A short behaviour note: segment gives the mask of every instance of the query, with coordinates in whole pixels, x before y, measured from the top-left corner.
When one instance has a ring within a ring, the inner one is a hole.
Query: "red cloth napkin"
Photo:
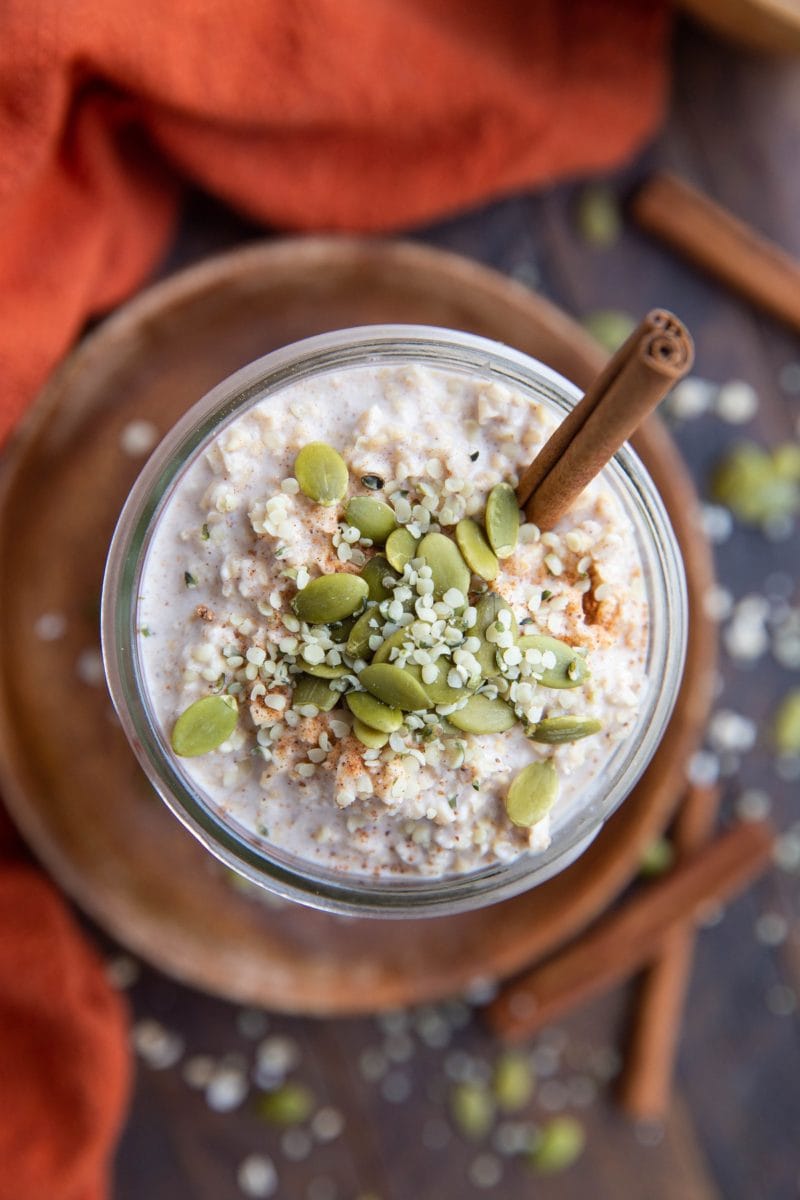
[[[0,442],[89,316],[110,308],[143,282],[163,252],[175,224],[183,182],[192,181],[259,221],[293,229],[387,230],[407,226],[476,202],[566,175],[607,169],[631,153],[654,129],[665,101],[666,0],[219,0],[4,0],[0,44]],[[0,1200],[100,1200],[106,1162],[122,1110],[126,1074],[122,1010],[51,886],[0,843]]]

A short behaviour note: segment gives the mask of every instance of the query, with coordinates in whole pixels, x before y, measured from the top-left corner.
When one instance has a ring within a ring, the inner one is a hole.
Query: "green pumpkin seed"
[[[352,615],[363,605],[368,593],[368,585],[360,576],[347,573],[335,573],[321,576],[308,583],[294,598],[292,606],[298,618],[312,624],[330,623],[340,621]]]
[[[258,1101],[258,1111],[260,1116],[271,1123],[284,1127],[292,1126],[304,1123],[310,1116],[314,1109],[315,1099],[312,1092],[304,1085],[290,1080],[277,1089],[263,1094]]]
[[[636,327],[637,321],[629,314],[617,310],[603,309],[588,314],[581,322],[583,326],[595,340],[611,354],[621,347]]]
[[[350,692],[346,698],[347,706],[360,723],[372,729],[387,733],[395,732],[400,728],[403,722],[403,715],[399,709],[389,707],[368,693],[364,692]]]
[[[500,483],[492,489],[487,500],[485,515],[485,523],[488,540],[496,556],[501,559],[509,556],[516,546],[520,522],[519,507],[514,489],[507,483]]]
[[[741,521],[755,525],[763,524],[793,516],[800,507],[800,488],[795,480],[778,469],[772,455],[754,444],[744,443],[733,448],[718,466],[712,481],[713,496],[720,503],[727,506]]]
[[[372,663],[377,664],[391,661],[390,660],[391,651],[396,647],[400,650],[406,641],[410,641],[410,636],[406,628],[402,628],[397,630],[387,638],[384,641],[372,657]]]
[[[466,606],[470,583],[470,572],[456,543],[444,534],[433,532],[425,535],[419,545],[416,555],[424,560],[431,570],[435,596],[440,599],[447,592],[455,588],[463,597]]]
[[[465,706],[448,715],[448,721],[457,728],[465,732],[477,734],[503,732],[513,727],[517,720],[516,716],[512,708],[501,699],[490,699],[483,695],[475,695],[470,698]]]
[[[339,678],[349,673],[349,668],[343,664],[332,666],[326,663],[312,664],[302,660],[302,669],[306,674],[317,677],[321,679],[330,679]]]
[[[407,563],[416,557],[418,542],[405,528],[401,527],[394,530],[387,539],[385,547],[386,556],[390,564],[398,573],[402,573]]]
[[[554,1118],[541,1128],[528,1159],[535,1170],[543,1174],[555,1174],[571,1166],[579,1157],[585,1145],[585,1135],[582,1125],[575,1117],[564,1115]]]
[[[494,1098],[488,1088],[483,1084],[469,1081],[455,1085],[450,1093],[450,1108],[453,1121],[460,1133],[470,1139],[478,1141],[485,1137],[492,1125],[495,1112]]]
[[[297,678],[292,697],[292,704],[295,708],[307,705],[312,705],[322,712],[329,712],[341,699],[341,693],[332,689],[328,683],[322,678],[316,678],[303,674]]]
[[[411,674],[392,664],[387,663],[373,664],[360,673],[359,680],[366,689],[389,707],[409,711],[423,710],[430,707],[430,700],[423,686]]]
[[[353,659],[369,659],[371,655],[369,644],[369,638],[377,632],[376,626],[380,625],[377,606],[370,606],[357,619],[347,639],[346,648],[347,655]]]
[[[552,762],[530,764],[517,775],[510,786],[505,802],[506,812],[511,822],[518,827],[529,828],[541,820],[546,816],[555,800],[558,792],[558,777]]]
[[[517,644],[522,653],[530,649],[552,653],[556,659],[555,667],[543,669],[540,681],[545,687],[563,689],[581,686],[589,677],[588,666],[585,657],[568,644],[546,635],[531,634],[520,637]],[[533,667],[539,673],[540,664]]]
[[[602,728],[602,723],[596,719],[580,718],[565,715],[541,720],[527,731],[527,736],[534,741],[550,744],[558,744],[575,741],[599,732]]]
[[[516,638],[518,634],[518,624],[513,611],[504,599],[495,592],[487,592],[476,604],[476,621],[469,633],[481,640],[481,646],[475,656],[480,664],[482,673],[487,679],[500,675],[500,668],[497,663],[497,644],[487,640],[486,633],[490,626],[496,622],[501,611],[507,611],[512,615],[509,630]]]
[[[661,837],[650,843],[645,849],[640,861],[639,870],[641,875],[647,878],[653,878],[661,876],[673,866],[675,857],[674,845],[667,838]]]
[[[489,583],[496,578],[499,568],[498,560],[479,525],[473,519],[465,518],[458,523],[455,530],[456,541],[463,557],[472,572]]]
[[[396,574],[385,557],[381,555],[375,555],[365,565],[360,572],[360,577],[364,579],[368,586],[368,599],[373,601],[380,602],[390,597],[390,591],[383,582],[386,577],[397,578]]]
[[[776,714],[773,729],[775,746],[781,755],[794,756],[800,756],[800,689],[794,689],[785,696]]]
[[[302,448],[295,459],[294,469],[295,477],[304,494],[321,505],[328,506],[335,504],[344,497],[348,486],[348,469],[342,457],[330,446],[321,442],[312,442]]]
[[[171,734],[171,746],[177,756],[192,757],[203,755],[217,748],[230,737],[236,727],[238,716],[237,704],[233,697],[225,695],[212,695],[196,700],[183,711],[176,721]]]
[[[423,683],[433,705],[450,705],[470,694],[470,689],[464,686],[451,687],[447,681],[451,664],[449,660],[440,661],[436,665],[438,669],[438,675],[434,683]]]
[[[362,744],[371,749],[378,749],[386,745],[389,739],[389,734],[383,731],[377,730],[365,724],[356,718],[353,725],[353,731],[354,735]]]
[[[533,1095],[535,1079],[529,1060],[524,1054],[510,1052],[502,1055],[496,1062],[493,1075],[492,1088],[499,1108],[505,1112],[516,1112],[525,1107]]]
[[[590,184],[584,188],[580,194],[576,210],[576,222],[578,230],[583,238],[589,245],[599,248],[607,248],[619,239],[622,227],[622,221],[619,202],[611,189],[601,184]]]
[[[383,544],[397,527],[394,511],[385,502],[369,497],[353,497],[348,503],[346,511],[346,519],[348,523],[358,529],[362,536],[369,539],[376,544]]]

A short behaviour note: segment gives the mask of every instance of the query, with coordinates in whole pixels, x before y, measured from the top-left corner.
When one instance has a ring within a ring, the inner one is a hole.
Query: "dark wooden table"
[[[800,1048],[795,1008],[800,990],[800,866],[791,862],[798,840],[797,784],[779,778],[765,729],[780,698],[800,677],[767,652],[749,664],[724,656],[719,707],[744,714],[762,730],[756,748],[741,759],[725,756],[727,811],[742,807],[743,791],[765,791],[780,830],[783,863],[702,934],[684,1029],[673,1110],[665,1129],[636,1129],[613,1107],[611,1083],[631,993],[607,998],[529,1046],[539,1077],[536,1095],[521,1119],[540,1123],[559,1110],[574,1112],[586,1126],[587,1144],[581,1160],[559,1176],[540,1181],[510,1149],[514,1124],[472,1143],[448,1119],[447,1098],[454,1079],[484,1076],[500,1052],[467,1003],[372,1019],[320,1022],[249,1013],[179,986],[103,942],[116,975],[128,985],[139,1051],[136,1092],[117,1160],[118,1200],[230,1200],[243,1194],[236,1177],[242,1162],[255,1155],[251,1179],[267,1193],[291,1200],[441,1200],[491,1194],[514,1200],[523,1197],[772,1200],[796,1196],[800,1179]],[[707,493],[709,470],[726,446],[746,436],[772,445],[798,435],[800,401],[785,365],[800,362],[800,341],[694,273],[630,228],[607,250],[589,249],[574,229],[575,188],[564,186],[514,198],[409,235],[475,257],[532,285],[578,316],[609,306],[638,314],[657,304],[675,308],[696,333],[698,376],[719,382],[741,378],[757,387],[761,403],[755,420],[740,428],[711,415],[678,424],[676,434],[702,492]],[[677,168],[800,257],[800,65],[760,60],[685,26],[677,36],[674,99],[666,130],[635,164],[609,180],[621,196],[653,164]],[[767,595],[773,605],[800,605],[799,534],[777,543],[737,526],[717,552],[719,579],[737,601],[748,594]],[[323,1115],[285,1134],[255,1112],[254,1089],[239,1095],[256,1062],[287,1056],[294,1060],[289,1076],[308,1084]],[[195,196],[166,270],[264,233]],[[210,1094],[197,1084],[209,1067],[208,1055],[218,1076]],[[270,1192],[262,1159],[269,1158],[280,1181]]]

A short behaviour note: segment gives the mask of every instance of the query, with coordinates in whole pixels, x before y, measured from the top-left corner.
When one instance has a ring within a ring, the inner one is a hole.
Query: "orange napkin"
[[[0,1120],[0,1200],[101,1200],[105,1196],[110,1154],[119,1128],[128,1088],[129,1070],[124,1007],[118,995],[110,989],[96,956],[92,953],[53,886],[20,856],[20,848],[4,816],[0,811]]]
[[[236,0],[4,0],[0,44],[0,443],[89,315],[105,311],[135,289],[152,271],[173,232],[183,183],[191,180],[262,223],[296,229],[385,230],[403,227],[546,180],[608,168],[624,159],[651,133],[661,115],[665,94],[666,0]],[[104,1170],[123,1105],[126,1071],[122,1010],[52,887],[0,843],[0,1200],[101,1200]]]

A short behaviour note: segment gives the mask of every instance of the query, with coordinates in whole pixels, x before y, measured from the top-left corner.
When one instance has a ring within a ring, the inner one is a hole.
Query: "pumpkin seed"
[[[372,729],[387,733],[392,733],[399,729],[403,722],[403,715],[399,709],[389,707],[368,693],[364,692],[351,692],[346,698],[347,706],[360,723]]]
[[[611,354],[621,347],[636,327],[637,322],[631,315],[617,310],[601,309],[588,314],[581,322],[584,327],[595,340]]]
[[[346,519],[348,523],[358,529],[362,536],[377,544],[384,544],[388,537],[397,527],[394,511],[385,502],[369,497],[352,497],[346,508]]]
[[[589,673],[585,657],[577,652],[573,647],[559,640],[545,635],[531,634],[519,637],[518,646],[523,653],[528,649],[538,650],[543,654],[548,652],[554,654],[556,661],[555,666],[542,670],[540,682],[546,687],[561,689],[579,687],[588,679]],[[539,673],[540,665],[536,665],[534,669]]]
[[[640,861],[639,868],[640,874],[647,878],[653,878],[661,876],[673,866],[675,857],[674,845],[666,838],[660,837],[646,847]]]
[[[463,597],[466,606],[470,583],[470,572],[456,543],[449,537],[441,533],[434,532],[425,535],[419,545],[416,555],[423,559],[430,568],[434,589],[434,595],[439,599],[447,592],[455,588]]]
[[[390,707],[408,711],[422,710],[430,707],[430,700],[423,686],[411,674],[392,664],[385,663],[374,663],[364,669],[359,676],[360,682],[369,692]]]
[[[362,744],[371,749],[378,749],[386,745],[389,739],[389,734],[383,731],[377,730],[365,724],[356,718],[353,725],[353,731],[354,735]]]
[[[377,606],[369,606],[357,619],[347,639],[346,648],[347,655],[353,659],[369,659],[371,656],[369,644],[369,638],[376,633],[376,629],[371,622],[379,623],[377,619]]]
[[[227,695],[213,695],[200,698],[188,706],[176,720],[171,736],[172,749],[179,757],[193,757],[203,755],[217,748],[231,736],[237,724],[238,711],[235,699]]]
[[[418,542],[405,528],[401,527],[394,530],[387,538],[385,548],[386,556],[390,564],[397,572],[402,573],[407,563],[416,557]]]
[[[347,466],[338,452],[324,442],[312,442],[302,448],[295,459],[294,469],[295,477],[303,493],[311,499],[324,506],[331,506],[341,500],[347,491],[349,476]]]
[[[278,1089],[264,1093],[258,1101],[258,1111],[261,1117],[274,1124],[285,1127],[292,1126],[304,1123],[314,1110],[315,1100],[313,1093],[303,1084],[289,1080]]]
[[[520,1053],[509,1052],[502,1055],[496,1062],[493,1074],[492,1087],[499,1108],[505,1112],[515,1112],[525,1107],[533,1094],[535,1081],[531,1065],[527,1057]]]
[[[293,599],[292,606],[298,618],[312,624],[330,623],[340,621],[352,615],[363,605],[368,593],[368,585],[360,576],[347,573],[334,573],[321,576],[308,583]]]
[[[464,686],[453,687],[446,681],[452,665],[448,659],[437,663],[438,675],[434,683],[423,683],[433,705],[449,705],[455,703],[470,694],[470,689]]]
[[[568,1168],[578,1159],[584,1148],[585,1138],[583,1127],[575,1117],[562,1115],[554,1118],[541,1128],[529,1157],[529,1161],[535,1170],[543,1174],[554,1174]]]
[[[298,677],[293,693],[292,704],[295,708],[307,705],[312,705],[323,712],[329,711],[341,700],[341,693],[332,689],[328,683],[322,678],[314,678],[306,673]]]
[[[457,728],[465,732],[477,734],[503,732],[511,728],[516,723],[517,719],[512,708],[501,699],[490,699],[480,694],[471,697],[463,707],[448,715],[448,721]]]
[[[530,828],[546,816],[555,800],[558,792],[558,777],[553,762],[531,763],[514,778],[507,794],[505,804],[507,814],[511,822],[518,827]]]
[[[348,673],[348,667],[343,664],[332,666],[326,663],[312,664],[302,660],[302,669],[304,673],[323,679],[330,679],[339,678]]]
[[[473,1140],[481,1140],[489,1131],[493,1122],[495,1111],[494,1099],[488,1088],[483,1084],[476,1081],[467,1081],[454,1086],[450,1095],[450,1108],[453,1121],[457,1128],[464,1136]]]
[[[619,204],[615,195],[608,187],[602,184],[590,184],[583,189],[579,197],[576,212],[576,223],[581,236],[589,245],[599,248],[607,248],[619,239],[622,223]]]
[[[396,579],[396,575],[386,558],[381,555],[375,555],[366,563],[360,572],[360,576],[368,584],[368,599],[380,602],[390,597],[390,590],[386,588],[383,581],[387,576]]]
[[[458,523],[455,530],[456,541],[463,557],[472,572],[489,583],[496,578],[499,567],[498,559],[490,547],[482,529],[473,519],[465,518]]]
[[[497,557],[501,559],[509,556],[516,546],[519,528],[519,508],[515,492],[508,483],[500,483],[490,491],[487,501],[485,515],[486,531],[490,545]]]
[[[774,740],[777,750],[781,755],[794,756],[800,755],[800,689],[793,689],[783,699],[774,718]]]
[[[534,741],[550,744],[558,744],[575,741],[599,732],[602,728],[601,722],[595,719],[581,718],[570,716],[561,716],[543,719],[533,726],[527,731],[527,736]]]
[[[396,648],[401,648],[405,642],[410,640],[410,636],[408,632],[405,628],[401,628],[386,638],[379,648],[373,655],[372,662],[374,664],[389,662],[392,649]]]
[[[518,624],[513,611],[504,599],[495,592],[487,592],[476,604],[476,623],[469,632],[481,640],[481,646],[475,655],[481,667],[482,674],[487,678],[492,678],[500,674],[500,668],[497,663],[497,644],[486,639],[486,632],[497,620],[501,612],[509,612],[511,616],[509,630],[516,640],[518,633]]]

